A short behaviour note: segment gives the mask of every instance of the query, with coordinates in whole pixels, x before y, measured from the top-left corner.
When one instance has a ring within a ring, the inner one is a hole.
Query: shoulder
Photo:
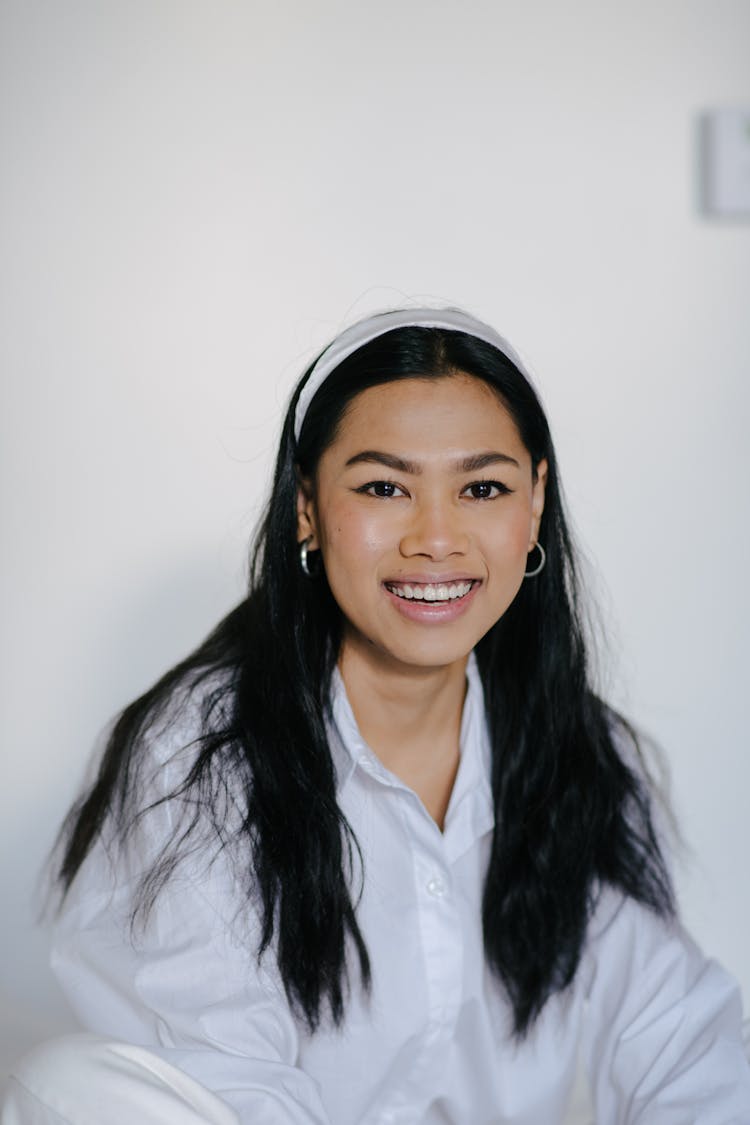
[[[233,679],[228,672],[189,672],[154,699],[144,696],[113,722],[96,749],[92,775],[101,779],[110,773],[108,808],[94,852],[116,866],[118,880],[141,876],[178,850],[179,843],[188,839],[206,845],[214,840],[216,823],[229,825],[232,801],[230,784],[217,785],[230,740],[233,705]]]
[[[106,786],[110,808],[108,828],[120,835],[128,820],[141,816],[149,806],[165,798],[189,778],[208,745],[222,742],[230,727],[233,709],[233,681],[229,673],[191,670],[170,683],[162,682],[128,706],[110,723],[98,740],[89,769],[87,789],[91,793],[95,786]]]
[[[187,673],[161,698],[151,706],[145,715],[137,735],[137,740],[144,754],[157,764],[166,764],[177,753],[188,754],[194,751],[201,739],[218,735],[227,730],[232,720],[235,693],[234,680],[229,671],[191,672]]]

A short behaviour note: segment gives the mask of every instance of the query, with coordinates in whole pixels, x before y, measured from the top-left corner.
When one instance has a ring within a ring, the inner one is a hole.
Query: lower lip
[[[440,624],[452,622],[464,614],[468,609],[481,583],[475,580],[470,591],[462,597],[450,601],[437,603],[416,599],[408,599],[402,598],[393,593],[388,587],[384,587],[386,593],[400,614],[409,620],[425,624]]]

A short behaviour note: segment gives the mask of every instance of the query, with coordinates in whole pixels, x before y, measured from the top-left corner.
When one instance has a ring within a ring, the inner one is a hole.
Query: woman
[[[59,875],[65,901],[52,960],[83,1025],[131,1047],[91,1040],[43,1053],[20,1075],[7,1121],[60,1119],[23,1117],[30,1097],[75,1121],[75,1100],[108,1092],[109,1120],[436,1125],[551,1125],[564,1119],[579,1052],[583,1053],[599,1122],[750,1122],[750,1074],[740,1046],[740,999],[732,981],[698,951],[675,917],[674,896],[636,735],[591,689],[574,562],[548,424],[528,375],[511,347],[489,327],[458,311],[424,309],[381,314],[349,328],[322,353],[295,391],[284,425],[271,498],[255,549],[250,595],[193,654],[123,713],[109,737],[96,780],[66,821]]]

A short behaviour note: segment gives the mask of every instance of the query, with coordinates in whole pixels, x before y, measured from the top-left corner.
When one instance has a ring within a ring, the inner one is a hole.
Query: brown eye
[[[464,491],[471,499],[482,500],[493,499],[501,495],[509,493],[511,490],[499,481],[482,480],[470,483]]]
[[[359,493],[374,496],[380,498],[390,498],[405,494],[403,489],[394,482],[385,480],[371,481],[355,490]]]

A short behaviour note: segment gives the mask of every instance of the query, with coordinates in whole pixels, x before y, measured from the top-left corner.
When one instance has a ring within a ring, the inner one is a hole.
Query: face
[[[521,585],[529,551],[536,542],[544,501],[546,462],[533,473],[531,458],[507,409],[489,386],[472,376],[461,373],[434,379],[411,378],[370,388],[353,399],[335,438],[321,457],[314,480],[302,482],[298,499],[299,540],[312,537],[309,550],[319,549],[330,587],[344,618],[343,647],[375,663],[426,668],[444,667],[464,660],[477,642],[505,612]]]

